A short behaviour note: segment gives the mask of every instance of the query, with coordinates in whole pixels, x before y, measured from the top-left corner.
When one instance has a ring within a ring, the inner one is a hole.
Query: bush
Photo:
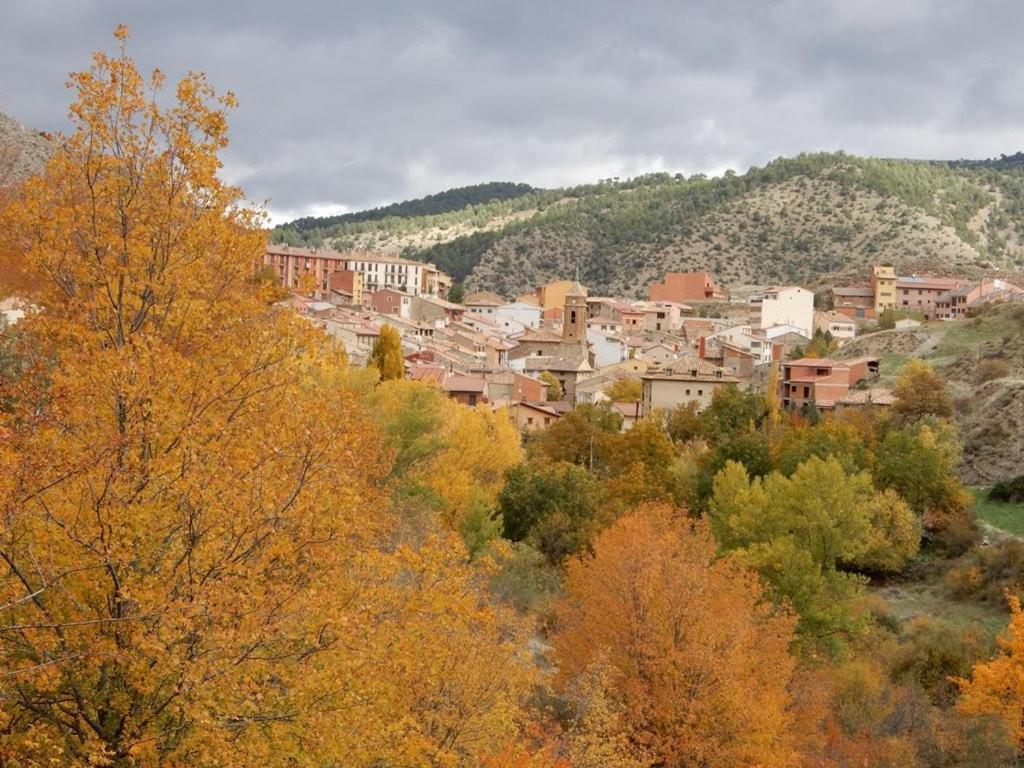
[[[938,552],[947,557],[956,557],[970,550],[979,540],[979,533],[974,512],[969,507],[960,505],[951,506],[937,509],[926,514],[923,520],[925,537]]]
[[[988,500],[1009,503],[1024,503],[1024,474],[1014,478],[1000,482],[993,486],[988,493]]]
[[[945,583],[952,596],[959,599],[972,598],[1005,604],[1004,594],[1008,593],[1019,596],[1024,595],[1024,542],[1017,539],[1007,539],[989,547],[976,549],[964,563],[953,569],[947,574]]]
[[[975,379],[977,384],[983,384],[990,381],[1008,376],[1011,370],[1009,364],[1004,360],[991,358],[983,360],[979,363],[976,369]]]
[[[921,688],[937,706],[948,707],[954,703],[958,694],[958,688],[953,678],[968,677],[975,661],[988,658],[992,651],[992,641],[988,634],[978,628],[964,627],[930,619],[918,619],[911,623],[894,656],[890,669],[891,678],[897,682],[914,684]]]

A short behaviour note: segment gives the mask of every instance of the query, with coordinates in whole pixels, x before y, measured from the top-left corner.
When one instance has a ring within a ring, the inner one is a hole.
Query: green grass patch
[[[989,487],[975,487],[971,489],[974,496],[974,507],[977,517],[989,525],[1017,536],[1024,537],[1024,503],[1008,503],[992,501],[987,498]]]

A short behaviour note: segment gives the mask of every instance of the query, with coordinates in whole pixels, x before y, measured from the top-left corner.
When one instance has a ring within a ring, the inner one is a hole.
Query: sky
[[[131,27],[130,52],[144,72],[159,66],[173,81],[189,70],[202,70],[218,89],[234,91],[240,106],[231,116],[231,144],[223,156],[226,180],[241,185],[250,199],[267,205],[273,220],[354,210],[484,181],[517,181],[547,188],[656,171],[719,174],[806,151],[839,150],[874,156],[929,158],[991,157],[1024,149],[1024,1],[1015,0],[505,0],[41,0],[0,0],[0,109],[33,129],[68,131],[66,75],[87,67],[92,50],[115,50],[112,32],[120,22]]]

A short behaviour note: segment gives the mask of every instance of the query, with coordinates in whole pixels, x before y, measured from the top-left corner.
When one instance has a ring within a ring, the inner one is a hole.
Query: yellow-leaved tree
[[[50,163],[0,213],[0,249],[25,265],[36,309],[20,326],[22,375],[3,381],[0,449],[0,764],[24,766],[419,765],[472,766],[515,743],[519,705],[533,676],[523,657],[522,623],[482,598],[481,574],[452,536],[432,535],[415,548],[396,540],[384,484],[391,460],[340,352],[319,331],[273,303],[273,293],[251,278],[265,245],[259,215],[217,177],[232,95],[218,96],[200,74],[180,81],[172,105],[160,106],[161,74],[145,81],[125,51],[126,29],[118,28],[119,55],[95,54],[91,70],[72,75],[74,133],[63,139]]]

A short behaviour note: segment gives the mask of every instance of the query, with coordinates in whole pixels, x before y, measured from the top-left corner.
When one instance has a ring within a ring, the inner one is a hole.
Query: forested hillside
[[[800,282],[814,286],[862,273],[865,265],[885,259],[904,269],[941,270],[965,273],[992,265],[1012,270],[1024,268],[1024,170],[1014,156],[988,161],[931,162],[858,158],[842,153],[822,153],[777,160],[743,174],[730,173],[712,179],[663,173],[560,190],[535,190],[525,195],[435,215],[342,223],[320,230],[277,229],[274,238],[401,252],[410,257],[432,261],[472,287],[514,294],[550,279],[576,272],[598,292],[637,295],[667,270],[710,269],[728,286],[777,282]]]
[[[512,199],[526,195],[534,190],[529,185],[510,182],[490,182],[481,184],[452,189],[418,199],[388,205],[367,210],[326,217],[304,217],[291,222],[288,227],[304,233],[309,232],[318,237],[330,234],[333,228],[340,224],[379,220],[391,217],[405,218],[443,214],[470,206],[485,204],[493,201]]]

